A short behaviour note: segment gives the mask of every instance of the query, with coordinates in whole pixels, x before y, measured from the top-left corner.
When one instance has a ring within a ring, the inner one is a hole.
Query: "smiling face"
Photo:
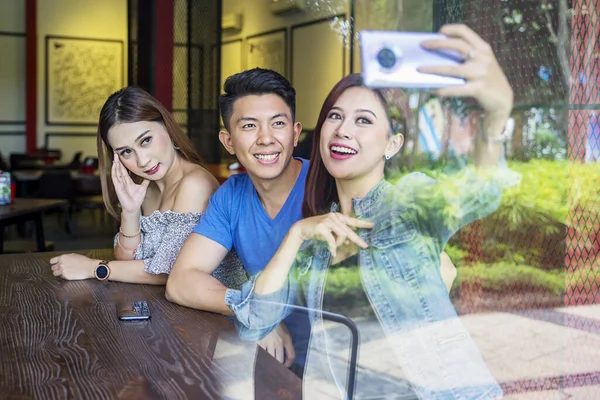
[[[278,178],[285,170],[289,164],[301,130],[301,124],[293,122],[290,109],[282,98],[273,94],[250,95],[239,98],[233,103],[233,112],[229,122],[230,132],[224,131],[220,132],[220,139],[230,154],[235,154],[240,162],[246,169],[250,175],[259,179],[270,180]]]
[[[126,168],[134,174],[147,179],[155,181],[162,179],[172,165],[176,157],[176,152],[173,146],[169,135],[162,123],[154,122],[142,121],[133,123],[119,123],[108,130],[108,141],[111,147],[118,155],[121,161]]]
[[[362,87],[352,87],[344,91],[329,111],[321,129],[320,148],[321,157],[326,168],[335,179],[364,179],[376,182],[382,178],[384,171],[385,155],[394,156],[402,146],[402,135],[390,135],[390,123],[383,104],[376,94],[372,90]]]

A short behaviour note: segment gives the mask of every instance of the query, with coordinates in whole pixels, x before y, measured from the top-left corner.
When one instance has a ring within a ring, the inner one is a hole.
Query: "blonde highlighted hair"
[[[119,219],[118,200],[112,180],[111,171],[113,156],[113,150],[108,141],[108,132],[114,126],[123,123],[132,123],[144,121],[161,123],[171,138],[172,143],[181,157],[186,160],[199,165],[203,165],[202,159],[191,140],[184,133],[173,117],[159,101],[142,89],[137,87],[125,87],[109,96],[100,113],[97,136],[97,146],[103,199],[108,212],[114,217]],[[132,177],[137,183],[141,182],[141,178],[131,173]]]

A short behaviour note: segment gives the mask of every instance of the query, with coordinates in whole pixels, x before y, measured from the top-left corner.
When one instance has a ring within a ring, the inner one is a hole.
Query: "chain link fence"
[[[600,72],[600,2],[596,0],[508,0],[502,1],[434,1],[434,28],[450,22],[465,22],[490,43],[514,90],[515,106],[512,117],[514,124],[506,151],[512,167],[523,175],[522,187],[508,191],[498,212],[461,230],[452,241],[449,252],[465,265],[458,273],[466,277],[452,293],[453,300],[462,314],[496,311],[510,312],[592,334],[575,343],[565,338],[563,360],[547,367],[556,370],[587,361],[586,350],[596,347],[596,337],[600,332],[600,322],[584,313],[591,308],[573,306],[592,306],[599,303],[600,295],[600,214],[600,127],[597,119],[600,114],[600,94],[598,87]],[[552,377],[535,377],[503,387],[506,394],[600,385],[597,371]],[[592,389],[579,393],[577,398],[594,399],[599,395]],[[552,375],[545,371],[538,376]]]

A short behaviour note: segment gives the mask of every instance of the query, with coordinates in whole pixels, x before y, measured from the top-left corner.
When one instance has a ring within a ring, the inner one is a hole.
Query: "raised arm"
[[[466,62],[453,66],[422,66],[418,69],[423,72],[465,78],[465,84],[435,90],[437,95],[443,97],[471,97],[483,108],[483,119],[474,141],[474,168],[470,167],[451,177],[440,176],[437,181],[415,174],[405,182],[411,186],[416,206],[426,209],[419,215],[426,216],[423,221],[434,237],[441,239],[439,251],[442,250],[450,236],[463,226],[492,212],[499,206],[503,190],[520,182],[520,176],[507,168],[504,161],[503,146],[505,125],[513,107],[513,91],[495,56],[491,46],[476,33],[465,25],[459,24],[444,25],[439,31],[448,37],[424,42],[422,46],[431,50],[452,50],[464,55]]]
[[[128,171],[122,163],[116,152],[113,155],[113,163],[111,169],[111,180],[118,198],[121,209],[121,220],[119,232],[115,237],[114,255],[117,260],[133,260],[135,257],[136,250],[142,239],[142,234],[140,230],[140,220],[142,205],[145,201],[150,182],[151,181],[145,180],[140,184],[136,184],[131,178]]]
[[[483,108],[484,116],[480,131],[477,134],[475,145],[475,165],[482,167],[495,167],[503,157],[503,132],[513,106],[513,91],[495,56],[491,46],[475,32],[465,25],[461,24],[451,24],[441,27],[440,32],[449,38],[433,40],[422,43],[423,47],[432,50],[453,50],[458,52],[466,58],[465,62],[456,66],[423,66],[419,68],[423,72],[464,78],[466,83],[462,85],[438,89],[435,94],[442,97],[472,97]]]
[[[134,260],[137,247],[140,245],[142,238],[142,234],[140,228],[140,211],[133,213],[121,212],[121,221],[119,231],[115,236],[114,251],[114,255],[115,259],[124,261],[129,260]]]
[[[178,253],[186,238],[197,222],[198,217],[193,217],[203,211],[216,183],[199,173],[194,173],[185,177],[181,182],[175,198],[173,207],[174,217],[179,214],[178,220],[170,221],[158,249],[152,257],[144,258],[143,250],[137,251],[141,258],[137,260],[126,260],[108,261],[110,272],[108,279],[122,282],[152,284],[165,284],[169,273]],[[89,279],[94,277],[94,272],[100,260],[94,260],[79,254],[66,254],[54,258],[50,260],[54,274],[68,280]],[[182,219],[181,214],[185,214]]]

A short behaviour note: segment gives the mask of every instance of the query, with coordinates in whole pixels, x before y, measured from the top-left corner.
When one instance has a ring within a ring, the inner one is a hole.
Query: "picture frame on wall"
[[[273,70],[286,77],[288,76],[287,45],[287,39],[288,35],[286,27],[279,29],[253,35],[247,37],[245,42],[246,62],[246,69],[250,69],[258,67]]]
[[[0,54],[2,54],[2,62],[0,62],[0,76],[4,78],[1,85],[3,95],[0,99],[0,125],[24,125],[26,122],[25,114],[26,94],[25,84],[26,80],[26,41],[25,33],[9,32],[4,32],[0,31]]]
[[[64,125],[93,126],[97,125],[100,110],[104,103],[110,95],[124,86],[124,43],[120,40],[85,38],[57,36],[46,36],[46,47],[45,112],[47,125]]]

